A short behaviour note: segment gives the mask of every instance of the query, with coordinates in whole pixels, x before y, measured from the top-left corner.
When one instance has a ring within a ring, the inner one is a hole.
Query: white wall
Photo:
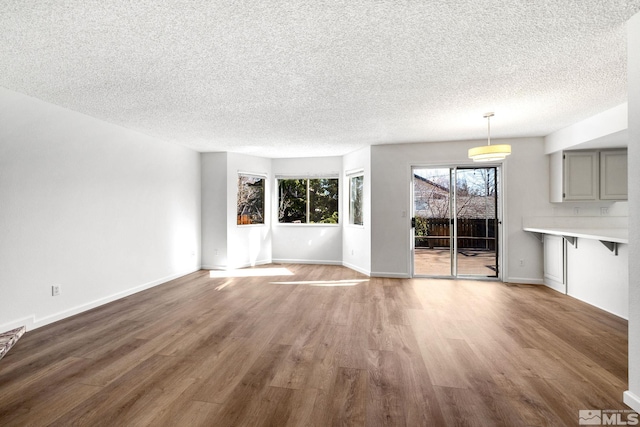
[[[343,265],[365,274],[370,274],[371,270],[371,148],[367,147],[352,153],[343,156],[344,180],[342,187],[343,191],[342,203],[344,215],[343,220],[343,244],[342,248],[343,260]],[[364,181],[363,210],[363,226],[351,225],[348,224],[350,180],[345,174],[357,170],[362,170]]]
[[[227,221],[227,153],[201,153],[201,184],[202,192],[201,196],[202,204],[201,216],[202,226],[202,267],[209,269],[225,269],[228,263],[227,244],[227,231],[226,227]]]
[[[628,300],[629,284],[628,275],[629,245],[621,244],[618,248],[618,256],[615,255],[598,240],[584,239],[578,239],[576,247],[567,243],[566,275],[567,279],[567,294],[623,318],[627,319],[629,314]]]
[[[269,218],[271,206],[271,159],[233,153],[201,153],[202,171],[202,269],[232,269],[258,265],[271,262],[271,234]],[[266,225],[237,225],[237,189],[239,172],[252,173],[266,175],[265,201]]]
[[[629,267],[629,390],[625,393],[624,402],[640,413],[640,263],[636,262],[640,257],[640,13],[633,16],[627,23],[628,39],[628,113],[629,136],[628,153],[629,165],[628,169],[629,197],[629,211],[631,218],[629,222],[629,259],[634,260]]]
[[[32,329],[196,270],[200,267],[200,166],[198,153],[20,94],[0,88],[0,270],[0,331],[23,325]],[[50,290],[53,284],[61,285],[62,295],[53,297]]]
[[[342,264],[342,239],[343,227],[334,225],[305,225],[279,224],[276,211],[276,205],[272,209],[272,253],[274,262],[294,262],[307,263]],[[272,166],[273,175],[300,176],[331,174],[341,177],[343,157],[321,157],[319,158],[300,158],[272,159]],[[344,213],[341,202],[339,211],[340,222],[344,223]],[[341,201],[345,195],[340,194]]]
[[[513,144],[513,153],[505,163],[505,193],[506,197],[505,212],[506,221],[504,226],[507,239],[505,255],[507,259],[505,281],[519,283],[543,283],[543,247],[536,237],[522,230],[522,219],[529,216],[541,216],[558,214],[554,210],[555,206],[549,202],[549,180],[550,174],[548,157],[544,153],[544,144],[542,139],[522,139]],[[520,260],[524,260],[524,266],[520,266]]]
[[[371,202],[372,218],[371,241],[371,268],[373,276],[406,277],[410,274],[410,218],[411,166],[441,166],[472,164],[467,157],[467,149],[487,141],[460,141],[450,142],[372,146],[371,151],[371,177],[372,187]],[[534,215],[542,216],[553,215],[553,206],[548,202],[549,166],[547,157],[544,153],[544,138],[502,139],[496,142],[512,144],[512,153],[503,165],[505,220],[503,224],[505,264],[503,268],[503,280],[511,282],[542,283],[543,272],[542,245],[534,236],[522,231],[522,217]],[[524,259],[524,266],[520,266],[520,259]]]
[[[271,230],[269,226],[271,207],[271,183],[272,179],[271,170],[271,160],[247,155],[228,153],[226,173],[227,179],[227,213],[226,217],[228,268],[238,268],[270,263],[272,259],[272,251]],[[265,212],[266,216],[264,225],[237,225],[237,202],[238,172],[248,172],[266,175],[265,198]]]

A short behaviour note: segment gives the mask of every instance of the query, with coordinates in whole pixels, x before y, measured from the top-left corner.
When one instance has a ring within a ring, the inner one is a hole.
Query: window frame
[[[236,227],[263,227],[268,225],[267,211],[267,186],[268,178],[266,174],[238,171],[238,179],[236,189],[236,214],[237,218],[236,223]],[[259,179],[263,181],[262,190],[262,202],[261,206],[262,222],[241,223],[240,220],[241,215],[238,211],[240,194],[240,181],[243,177]]]
[[[364,228],[364,182],[365,178],[364,175],[364,171],[360,170],[347,174],[348,182],[348,191],[349,197],[347,201],[348,220],[347,225],[358,228]],[[361,223],[352,222],[352,208],[353,204],[352,195],[353,195],[352,191],[354,179],[362,178],[362,191],[360,201],[360,211]]]
[[[342,197],[341,184],[341,180],[340,176],[332,174],[322,174],[318,175],[277,175],[275,178],[275,204],[274,223],[276,226],[309,227],[337,227],[341,226],[342,217],[340,204]],[[321,179],[332,180],[336,180],[337,197],[336,210],[338,215],[338,219],[336,223],[320,222],[309,222],[311,210],[310,181],[315,180],[323,180]],[[280,222],[280,181],[285,180],[306,180],[305,198],[306,222]]]

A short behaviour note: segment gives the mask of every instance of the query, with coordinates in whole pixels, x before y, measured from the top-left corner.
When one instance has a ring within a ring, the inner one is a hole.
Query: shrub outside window
[[[300,179],[278,179],[278,223],[313,224],[338,224],[339,219],[338,214],[338,194],[339,180],[335,178],[304,178]]]
[[[264,214],[265,204],[265,178],[260,176],[239,174],[238,182],[237,215],[237,225],[265,224]]]
[[[363,192],[364,176],[362,175],[350,177],[350,190],[349,213],[349,224],[358,225],[363,225]]]

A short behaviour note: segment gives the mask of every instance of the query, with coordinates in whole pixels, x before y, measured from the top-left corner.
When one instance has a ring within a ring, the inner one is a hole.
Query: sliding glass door
[[[453,246],[451,227],[452,216],[451,181],[451,168],[434,168],[432,169],[413,169],[413,192],[414,198],[412,219],[414,234],[413,267],[414,275],[425,276],[453,276],[453,254],[451,250]]]
[[[498,220],[497,215],[497,184],[495,167],[483,168],[455,168],[456,182],[455,202],[456,206],[456,226],[453,231],[456,235],[456,276],[474,276],[497,277],[498,258],[497,231]]]
[[[413,213],[412,217],[413,239],[413,276],[452,277],[498,277],[498,227],[499,223],[498,186],[498,167],[471,167],[423,168],[413,167]]]

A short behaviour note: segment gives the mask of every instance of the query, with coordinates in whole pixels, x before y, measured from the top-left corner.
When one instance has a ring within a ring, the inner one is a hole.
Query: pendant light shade
[[[511,154],[511,146],[506,144],[502,145],[491,145],[475,147],[468,150],[468,156],[475,161],[479,162],[484,161],[503,160],[507,156]]]
[[[468,150],[468,157],[476,162],[486,162],[491,161],[504,160],[507,156],[511,154],[511,146],[507,144],[491,145],[490,132],[490,118],[495,114],[491,112],[484,115],[487,120],[488,126],[488,141],[487,145],[472,148]]]

